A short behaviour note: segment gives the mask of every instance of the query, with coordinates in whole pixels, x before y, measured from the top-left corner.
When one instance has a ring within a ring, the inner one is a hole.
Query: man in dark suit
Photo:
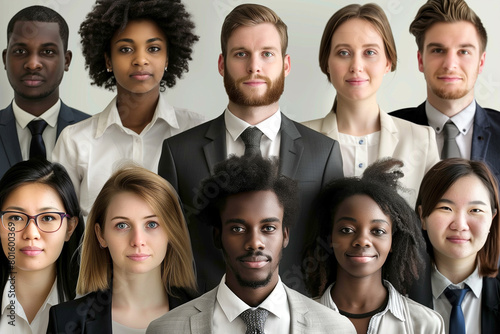
[[[307,230],[306,218],[312,202],[322,186],[331,179],[343,176],[340,149],[337,142],[321,134],[292,121],[280,112],[279,100],[284,88],[284,80],[290,70],[290,56],[286,54],[287,42],[287,27],[269,7],[247,4],[236,7],[225,19],[221,35],[222,53],[217,64],[230,100],[227,109],[217,118],[164,141],[158,172],[176,188],[184,205],[188,220],[200,291],[205,291],[216,286],[224,272],[224,263],[220,251],[215,248],[210,237],[213,230],[197,221],[195,214],[206,205],[206,198],[195,196],[200,181],[210,175],[214,165],[232,154],[239,156],[251,151],[260,152],[265,157],[278,156],[280,161],[280,173],[298,181],[301,207],[287,251],[280,266],[282,280],[292,288],[305,291],[301,271],[301,254]],[[213,188],[205,189],[204,194],[208,198],[216,194],[218,185],[214,184]],[[261,131],[253,137],[248,131]],[[252,143],[248,137],[257,138],[257,143]]]
[[[64,127],[89,117],[90,116],[67,106],[59,98],[59,88],[64,71],[68,71],[71,60],[73,54],[68,49],[68,26],[64,19],[56,12],[46,7],[40,6],[31,6],[20,11],[10,20],[7,28],[8,44],[2,55],[9,82],[14,90],[14,100],[8,107],[0,111],[0,177],[12,166],[16,163],[34,156],[41,156],[49,159],[57,137]]]
[[[442,158],[457,157],[485,161],[492,170],[498,179],[500,179],[500,142],[495,134],[500,131],[500,113],[495,110],[483,108],[474,100],[474,87],[478,74],[482,72],[485,60],[487,39],[486,31],[480,19],[463,0],[430,0],[420,8],[410,27],[410,32],[415,35],[418,48],[418,62],[419,70],[424,73],[427,84],[427,101],[415,108],[408,108],[395,111],[391,115],[422,125],[430,125],[436,132],[438,148]]]

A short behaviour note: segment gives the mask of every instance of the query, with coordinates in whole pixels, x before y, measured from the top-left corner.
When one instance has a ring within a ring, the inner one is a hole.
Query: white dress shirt
[[[459,289],[463,289],[466,283],[470,287],[471,291],[467,292],[463,300],[461,305],[464,316],[466,329],[466,333],[481,334],[481,314],[482,294],[483,280],[479,275],[478,268],[468,277],[464,281],[454,285],[450,280],[440,273],[434,265],[431,274],[431,280],[434,309],[441,315],[444,320],[446,329],[446,333],[452,334],[454,333],[449,333],[449,324],[452,306],[444,293],[445,289],[451,285],[451,288]]]
[[[239,315],[251,307],[244,302],[229,289],[225,283],[225,274],[219,284],[212,322],[213,330],[213,334],[244,334],[246,331],[246,325]],[[290,331],[290,311],[286,293],[280,278],[277,285],[268,297],[258,306],[269,311],[268,317],[265,323],[264,329],[266,333],[281,334],[288,334]]]
[[[180,109],[175,109],[167,103],[161,93],[152,121],[139,134],[123,126],[116,105],[116,96],[103,111],[85,120],[67,127],[61,132],[52,156],[53,161],[61,163],[67,170],[76,190],[84,215],[86,217],[96,197],[105,183],[115,170],[131,161],[152,171],[157,172],[163,141],[167,138],[200,124],[204,121],[204,117],[195,113]]]
[[[28,321],[24,309],[17,299],[11,288],[10,280],[8,280],[3,292],[2,298],[0,322],[0,334],[35,334],[46,333],[49,320],[49,313],[50,307],[59,304],[57,288],[57,277],[46,299],[30,324]],[[10,305],[14,305],[14,309],[6,309]],[[12,320],[8,315],[14,315],[14,320]]]
[[[344,177],[361,176],[367,167],[377,160],[379,151],[380,131],[379,131],[363,136],[354,136],[342,133],[339,133],[339,140],[343,164]]]
[[[436,131],[436,139],[438,147],[438,151],[441,155],[444,143],[444,133],[443,131],[445,123],[451,120],[456,125],[459,130],[459,133],[456,138],[456,141],[460,151],[461,157],[465,159],[470,159],[471,155],[474,119],[476,108],[476,102],[474,99],[470,105],[452,117],[450,118],[436,109],[427,100],[425,106],[428,123]]]
[[[273,156],[279,157],[280,144],[281,140],[280,130],[281,126],[281,113],[279,108],[273,115],[254,126],[263,132],[263,134],[260,145],[262,156],[266,158]],[[227,156],[233,154],[237,156],[243,156],[245,149],[245,145],[240,137],[241,133],[248,127],[252,125],[234,115],[227,108],[224,113],[224,117],[226,129],[226,142]]]
[[[37,117],[23,110],[16,104],[14,99],[12,103],[13,112],[16,120],[16,126],[21,152],[23,160],[29,160],[29,155],[32,135],[30,129],[26,126],[33,120],[38,120],[42,119],[47,122],[47,126],[43,131],[42,136],[45,146],[47,155],[46,158],[50,161],[55,144],[57,135],[57,124],[59,112],[61,105],[61,101],[59,98],[56,103],[41,115]]]

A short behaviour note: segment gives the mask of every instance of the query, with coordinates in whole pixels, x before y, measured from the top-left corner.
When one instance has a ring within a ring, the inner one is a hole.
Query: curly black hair
[[[313,229],[308,243],[305,249],[302,269],[306,278],[306,286],[313,297],[321,296],[329,285],[336,280],[338,262],[330,245],[333,226],[333,218],[340,204],[350,197],[357,195],[367,195],[376,202],[384,214],[390,217],[392,224],[392,250],[383,266],[383,278],[389,281],[400,293],[405,294],[418,275],[424,264],[422,256],[425,246],[421,232],[419,219],[415,212],[397,192],[400,187],[398,181],[403,175],[400,169],[403,165],[401,161],[393,159],[382,159],[368,167],[361,178],[354,177],[335,180],[328,184],[322,191],[315,202],[312,221],[309,225]]]
[[[89,72],[93,84],[113,90],[116,85],[116,80],[112,73],[107,72],[104,54],[110,54],[110,42],[116,31],[125,28],[128,22],[132,20],[145,19],[154,21],[167,37],[168,69],[164,73],[160,86],[161,91],[165,91],[165,87],[174,87],[177,78],[181,78],[183,73],[189,71],[188,61],[191,60],[192,46],[200,38],[192,32],[195,26],[184,6],[180,0],[97,0],[92,10],[81,24],[79,32],[81,36],[82,51],[85,58],[85,67]]]
[[[278,174],[279,164],[277,159],[272,160],[263,158],[259,155],[237,157],[233,155],[226,160],[216,165],[212,176],[202,180],[196,198],[206,204],[199,214],[200,220],[220,230],[222,224],[220,214],[224,207],[227,199],[229,196],[241,193],[255,191],[265,191],[269,190],[274,192],[283,208],[284,212],[283,221],[283,227],[292,227],[298,208],[298,190],[296,181],[285,176]]]

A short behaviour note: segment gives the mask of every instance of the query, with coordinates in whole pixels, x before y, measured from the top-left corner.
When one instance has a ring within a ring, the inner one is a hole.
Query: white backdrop
[[[302,121],[322,117],[330,110],[335,92],[319,68],[318,61],[318,48],[324,26],[331,15],[340,8],[353,2],[348,0],[263,0],[256,2],[267,6],[276,11],[288,26],[289,38],[288,52],[291,57],[291,74],[286,78],[285,91],[280,103],[283,112],[292,119]],[[222,79],[217,70],[217,61],[220,50],[220,30],[224,16],[236,5],[247,2],[240,0],[183,0],[196,25],[196,34],[200,36],[200,41],[196,43],[189,72],[173,88],[166,91],[170,103],[175,106],[190,109],[211,119],[220,114],[228,103]],[[73,61],[61,84],[61,98],[69,105],[91,114],[99,113],[116,93],[91,85],[80,49],[78,30],[80,24],[91,9],[94,1],[90,0],[1,0],[0,21],[0,48],[5,50],[7,24],[11,17],[22,8],[36,4],[44,5],[58,11],[68,22],[70,29],[69,49],[73,51]],[[408,28],[418,9],[426,0],[371,0],[358,3],[376,2],[384,9],[391,23],[396,42],[399,59],[396,72],[386,75],[378,94],[379,103],[384,110],[389,111],[419,104],[425,99],[425,80],[417,68],[416,45],[413,36],[408,32]],[[489,35],[485,67],[476,84],[476,98],[482,106],[500,110],[500,40],[495,32],[500,31],[500,1],[484,0],[468,0],[469,4],[481,18]],[[14,96],[4,70],[0,70],[0,108],[6,107]]]

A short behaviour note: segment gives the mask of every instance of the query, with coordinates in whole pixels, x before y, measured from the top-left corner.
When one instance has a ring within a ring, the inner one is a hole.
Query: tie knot
[[[444,134],[446,139],[455,139],[459,133],[460,132],[456,125],[451,121],[449,121],[445,123],[444,130]]]
[[[245,155],[257,155],[255,154],[261,155],[260,144],[261,139],[263,132],[256,127],[247,127],[241,134],[240,136],[243,141],[245,145]]]
[[[37,135],[41,135],[46,127],[47,126],[47,122],[45,120],[41,119],[39,120],[33,120],[30,122],[27,125],[32,135],[33,136]]]
[[[463,300],[466,294],[471,289],[467,286],[463,289],[456,289],[446,288],[444,292],[451,305],[454,306],[460,307]]]
[[[246,334],[264,334],[264,325],[270,311],[262,308],[258,308],[254,310],[248,309],[240,314],[240,316],[246,325],[247,327]]]

